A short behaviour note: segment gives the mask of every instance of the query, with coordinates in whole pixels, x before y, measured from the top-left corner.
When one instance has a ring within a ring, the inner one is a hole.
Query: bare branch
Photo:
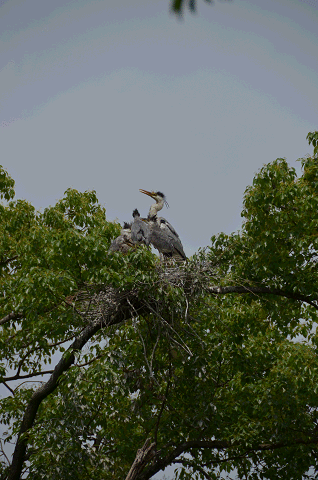
[[[1,453],[5,458],[8,465],[10,464],[9,460],[6,454],[5,449],[3,445],[3,441],[4,440],[0,439],[0,445]]]
[[[168,379],[165,393],[160,410],[158,416],[155,428],[154,437],[156,448],[157,446],[157,439],[159,426],[160,422],[165,406],[166,402],[168,397],[171,380],[171,363],[169,366],[169,379]]]
[[[185,442],[177,446],[174,450],[164,458],[159,458],[160,451],[158,452],[153,460],[153,464],[144,471],[138,478],[138,480],[147,480],[157,473],[173,463],[177,457],[183,453],[188,452],[193,448],[206,448],[222,450],[231,446],[229,442],[213,441],[188,441],[190,442]]]
[[[160,325],[159,325],[157,338],[154,346],[152,352],[150,362],[151,372],[152,370],[154,357],[157,346],[159,342],[161,331]]]
[[[193,441],[185,442],[179,445],[169,454],[164,458],[159,458],[160,451],[156,454],[151,466],[148,467],[138,478],[138,480],[148,480],[154,475],[168,466],[176,462],[181,463],[181,459],[176,458],[183,453],[188,453],[193,449],[209,449],[224,450],[230,448],[240,448],[240,446],[237,442],[217,441],[195,440]],[[245,457],[249,454],[259,451],[272,450],[299,445],[316,445],[318,440],[318,436],[315,436],[306,440],[301,438],[299,439],[294,439],[290,443],[282,442],[275,444],[262,444],[256,445],[242,454],[232,457],[233,459],[236,458]]]
[[[202,469],[199,465],[195,465],[196,470],[200,471],[204,477],[208,480],[213,480],[211,476],[206,472],[205,471],[203,467]],[[175,463],[180,463],[185,466],[188,467],[193,467],[192,461],[184,459],[178,459],[180,460],[176,460]]]
[[[16,320],[20,318],[21,318],[21,314],[16,313],[12,312],[11,313],[7,315],[1,319],[0,320],[0,325],[2,325],[9,322],[11,320]]]
[[[136,457],[125,480],[134,480],[138,478],[140,473],[144,468],[147,463],[153,458],[154,454],[154,449],[155,443],[151,443],[151,439],[149,437],[145,442],[142,448],[137,451]]]
[[[223,294],[221,295],[232,293],[247,294],[245,293],[260,294],[266,294],[285,297],[288,298],[301,301],[309,304],[318,310],[318,305],[315,303],[318,299],[318,298],[312,298],[299,294],[278,289],[273,289],[265,287],[257,287],[251,286],[247,287],[243,286],[226,286],[222,287],[218,286],[211,286],[207,288],[207,291],[213,294]]]
[[[49,374],[53,373],[54,370],[47,370],[49,371],[45,371],[35,372],[30,374],[22,375],[17,374],[11,377],[6,377],[2,379],[1,383],[17,380],[28,378],[32,378],[33,377],[42,375]]]
[[[0,267],[3,266],[7,265],[9,263],[19,257],[17,256],[19,255],[14,255],[14,256],[5,260],[1,261],[0,262]]]
[[[14,395],[14,390],[13,390],[4,382],[3,381],[4,386],[9,390],[12,395]]]
[[[180,344],[175,338],[171,337],[171,341],[175,343],[182,349],[190,356],[193,356],[192,352],[180,336],[172,326],[154,309],[149,303],[146,304],[150,311],[160,319],[162,323],[163,324],[171,330],[180,340]]]

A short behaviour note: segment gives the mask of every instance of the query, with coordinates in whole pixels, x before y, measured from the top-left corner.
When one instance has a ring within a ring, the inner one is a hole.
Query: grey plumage
[[[175,231],[172,227],[172,231],[168,225],[171,225],[163,219],[159,220],[157,216],[153,216],[148,219],[150,231],[150,243],[166,258],[172,258],[186,260],[186,255],[185,255],[181,241],[178,235],[174,233]]]
[[[109,249],[108,252],[117,252],[126,253],[132,248],[133,244],[131,237],[131,223],[129,223],[125,222],[120,235],[112,241]]]
[[[162,192],[151,192],[140,189],[140,191],[154,199],[156,203],[152,204],[149,210],[148,219],[148,224],[151,232],[150,243],[161,253],[166,257],[171,257],[186,260],[186,256],[179,236],[173,227],[165,218],[157,216],[157,212],[161,210],[165,203],[168,207],[165,196]]]
[[[144,244],[149,247],[150,239],[150,231],[149,227],[146,222],[145,222],[140,219],[140,215],[139,212],[136,208],[133,212],[134,222],[132,223],[131,230],[131,237],[132,241],[136,244]]]

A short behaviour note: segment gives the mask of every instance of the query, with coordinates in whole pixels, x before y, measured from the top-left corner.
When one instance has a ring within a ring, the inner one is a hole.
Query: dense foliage
[[[108,222],[94,192],[67,191],[64,198],[54,206],[38,212],[26,201],[14,200],[14,182],[3,168],[0,172],[1,191],[0,282],[0,376],[8,394],[0,402],[1,419],[6,431],[2,433],[1,478],[57,479],[112,480],[125,478],[135,461],[137,452],[149,438],[152,443],[147,459],[141,463],[131,478],[148,479],[169,465],[176,465],[175,479],[223,479],[233,470],[240,479],[291,479],[316,478],[318,469],[318,369],[316,325],[318,306],[317,252],[318,248],[318,158],[314,156],[302,159],[302,174],[299,178],[283,158],[263,167],[245,192],[242,229],[238,234],[213,236],[211,246],[199,252],[184,265],[163,265],[144,246],[125,254],[107,252],[111,239],[119,233],[119,225]],[[6,456],[8,442],[17,443],[10,470]]]

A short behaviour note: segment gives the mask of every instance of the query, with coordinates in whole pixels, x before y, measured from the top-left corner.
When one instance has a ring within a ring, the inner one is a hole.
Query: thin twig
[[[173,332],[173,333],[177,335],[181,342],[181,344],[175,339],[172,336],[171,339],[173,341],[181,348],[185,351],[186,351],[188,355],[193,356],[192,352],[180,336],[166,320],[147,303],[146,304],[151,312],[152,311],[165,325],[167,325]]]
[[[22,375],[16,374],[17,375],[10,377],[4,377],[0,383],[8,382],[10,381],[23,379],[28,378],[30,378],[41,375],[49,374],[53,373],[54,370],[49,370],[47,371],[35,372],[31,374]]]
[[[147,351],[144,340],[140,331],[138,327],[136,322],[134,322],[134,327],[136,331],[137,331],[140,338],[143,346],[144,354],[145,361],[147,365],[149,370],[150,378],[154,379],[156,381],[153,373],[151,364],[149,364],[147,356]],[[138,318],[138,315],[135,309],[131,303],[127,297],[127,301],[130,306],[137,316],[132,318],[135,319],[133,318]]]
[[[2,325],[9,322],[11,320],[16,320],[20,318],[21,318],[21,314],[16,313],[12,312],[11,313],[7,315],[1,319],[0,320],[0,325]]]
[[[3,381],[4,386],[10,391],[13,396],[14,396],[15,392],[14,394],[14,390],[13,390],[4,382]]]
[[[154,357],[155,351],[159,342],[160,337],[160,333],[161,329],[160,330],[160,325],[159,325],[157,338],[153,349],[152,351],[151,358],[150,362],[151,368],[152,369]]]

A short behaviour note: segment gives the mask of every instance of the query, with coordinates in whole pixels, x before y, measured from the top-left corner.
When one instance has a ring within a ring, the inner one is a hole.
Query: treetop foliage
[[[318,368],[316,327],[318,306],[317,244],[318,230],[317,197],[318,162],[315,155],[301,159],[301,177],[281,158],[262,167],[244,193],[241,231],[228,235],[221,233],[212,237],[210,246],[202,249],[184,264],[163,263],[144,246],[132,249],[126,254],[108,252],[111,240],[120,234],[120,225],[107,221],[105,209],[100,205],[94,191],[82,193],[69,188],[57,204],[39,213],[29,202],[14,198],[14,182],[2,166],[0,172],[1,217],[0,230],[0,376],[7,395],[0,399],[1,433],[0,478],[11,480],[22,478],[37,479],[76,478],[83,480],[149,479],[169,465],[176,465],[175,479],[224,479],[233,470],[241,479],[298,480],[317,477],[318,465]],[[15,444],[14,458],[8,458],[8,442]]]
[[[15,182],[7,172],[1,165],[0,167],[0,198],[9,201],[9,200],[14,198],[15,194],[14,188]]]
[[[314,132],[309,132],[306,138],[307,138],[308,142],[313,145],[314,149],[314,156],[317,157],[318,155],[318,132],[316,131]]]

